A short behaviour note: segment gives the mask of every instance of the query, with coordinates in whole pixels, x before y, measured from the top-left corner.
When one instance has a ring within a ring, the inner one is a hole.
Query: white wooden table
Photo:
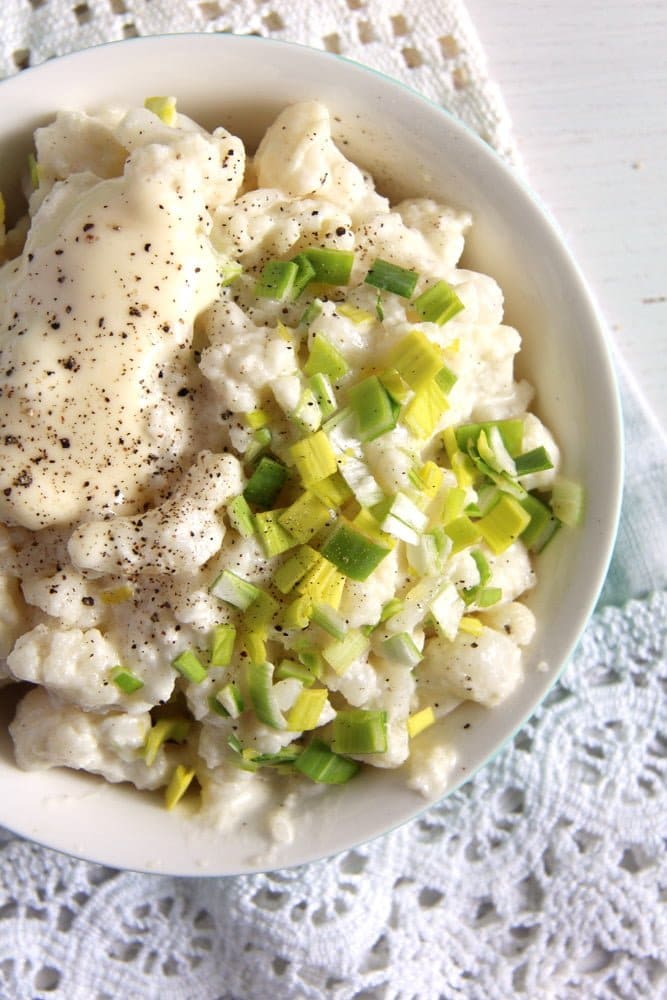
[[[513,119],[516,136],[530,182],[556,217],[599,303],[612,337],[664,430],[667,425],[667,9],[664,0],[466,0],[486,51],[491,75],[498,82]]]

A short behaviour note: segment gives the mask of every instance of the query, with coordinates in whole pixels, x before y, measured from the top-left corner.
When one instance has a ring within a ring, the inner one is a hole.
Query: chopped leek
[[[373,375],[359,382],[351,388],[349,395],[349,405],[356,418],[357,432],[359,439],[364,442],[371,441],[393,429],[396,425],[400,406],[396,404],[378,377]]]
[[[247,502],[265,509],[271,507],[289,475],[287,468],[276,460],[266,457],[262,457],[245,487],[243,495]]]
[[[576,526],[581,522],[583,514],[584,497],[582,485],[559,475],[553,486],[551,497],[551,507],[556,517],[563,523],[569,526]]]
[[[454,372],[445,365],[439,371],[435,377],[435,381],[442,392],[447,396],[456,382],[458,377]]]
[[[339,509],[352,498],[354,494],[340,473],[338,472],[329,477],[311,485],[310,490],[330,508],[335,509]]]
[[[324,647],[321,652],[325,661],[338,675],[342,675],[353,663],[366,655],[370,647],[370,639],[358,629],[350,629],[342,640],[335,640]]]
[[[333,731],[332,748],[336,753],[347,754],[381,753],[387,751],[387,711],[354,709],[338,712],[333,722]]]
[[[343,640],[347,632],[347,623],[337,611],[329,605],[324,603],[316,603],[313,607],[311,618],[312,622],[320,627],[330,635],[339,640]]]
[[[243,538],[249,538],[253,536],[255,531],[254,517],[246,499],[243,495],[238,495],[227,504],[227,514],[231,527],[239,533]]]
[[[180,653],[177,657],[172,660],[172,667],[187,680],[193,683],[201,683],[207,678],[207,671],[193,650],[187,649]]]
[[[282,620],[282,626],[286,629],[295,629],[304,630],[309,624],[312,611],[312,599],[307,595],[300,595],[291,602],[285,610]]]
[[[424,333],[418,330],[414,330],[399,342],[389,356],[389,365],[398,371],[407,384],[416,391],[429,383],[436,377],[443,367],[443,361],[442,352],[439,346],[430,341]]]
[[[322,554],[316,563],[299,582],[296,586],[297,591],[306,596],[313,602],[328,604],[336,610],[340,605],[346,577],[327,559]]]
[[[299,326],[309,326],[322,312],[322,301],[316,297],[306,308],[299,319]]]
[[[523,420],[519,418],[511,419],[461,425],[455,429],[456,442],[463,451],[467,450],[470,442],[476,444],[481,431],[490,432],[491,428],[496,426],[508,452],[514,458],[520,454],[523,438]]]
[[[155,114],[165,124],[171,127],[175,126],[177,118],[176,108],[177,104],[176,98],[172,96],[153,96],[145,98],[144,107]]]
[[[131,671],[120,664],[111,669],[110,677],[113,683],[125,694],[129,695],[143,688],[144,682]]]
[[[405,298],[411,298],[419,275],[415,272],[378,258],[374,263],[364,279],[365,283],[369,284],[379,289],[393,293]]]
[[[521,538],[529,551],[537,553],[543,550],[548,541],[554,536],[561,523],[553,514],[548,506],[532,494],[528,494],[520,503],[530,516],[530,522],[521,534]]]
[[[302,252],[314,269],[313,281],[326,284],[339,285],[345,285],[349,283],[352,268],[355,256],[354,252],[336,249],[316,248],[310,248]]]
[[[322,711],[327,700],[328,692],[326,688],[301,690],[287,716],[287,729],[291,732],[298,732],[309,731],[317,728]]]
[[[245,708],[244,701],[238,686],[232,682],[227,682],[213,697],[214,699],[227,716],[234,719],[238,718]]]
[[[548,470],[553,468],[553,464],[545,448],[541,446],[517,457],[515,462],[516,474],[519,477]]]
[[[306,376],[312,376],[320,373],[326,375],[334,382],[343,377],[348,372],[349,367],[344,357],[332,343],[322,333],[315,333],[309,347],[309,356],[304,366],[303,370]]]
[[[274,574],[273,581],[280,592],[287,595],[294,587],[320,559],[320,554],[305,544],[297,550]]]
[[[448,321],[465,308],[463,304],[452,287],[445,282],[441,280],[418,296],[412,304],[422,320],[442,325]]]
[[[343,784],[350,780],[359,770],[359,765],[356,761],[350,760],[335,753],[323,742],[319,740],[313,740],[300,755],[294,765],[296,769],[315,782],[329,784]]]
[[[123,584],[116,587],[107,589],[101,592],[100,599],[103,604],[113,606],[124,602],[132,598],[133,594],[133,587],[129,584]]]
[[[467,492],[464,488],[458,487],[450,487],[446,490],[441,518],[443,526],[447,525],[463,514]]]
[[[411,739],[415,738],[420,733],[431,726],[437,721],[433,707],[429,706],[408,717],[407,724],[408,734]]]
[[[411,388],[399,372],[394,368],[388,368],[380,373],[378,377],[389,395],[395,403],[402,404],[407,401],[411,394]]]
[[[356,325],[361,325],[366,323],[373,322],[374,318],[372,314],[347,302],[336,304],[336,312],[341,316],[348,319]]]
[[[143,749],[144,760],[147,766],[152,766],[156,759],[159,751],[163,744],[168,741],[182,743],[186,740],[190,729],[190,722],[187,718],[175,717],[161,719],[155,722],[148,733]]]
[[[289,453],[296,466],[304,486],[308,487],[334,474],[337,470],[336,457],[325,432],[321,430],[304,438],[289,447]]]
[[[246,611],[262,592],[259,588],[238,576],[229,570],[225,569],[215,578],[208,591],[214,596],[239,609]]]
[[[446,397],[436,380],[432,380],[416,391],[412,399],[407,403],[402,412],[401,417],[402,423],[406,425],[415,438],[426,440],[432,436],[439,424],[443,415],[450,407]]]
[[[429,605],[429,611],[439,631],[450,640],[454,639],[458,630],[460,621],[463,615],[464,603],[453,584],[448,583],[441,587]]]
[[[322,419],[326,420],[336,412],[337,406],[335,394],[329,376],[321,372],[319,372],[309,378],[309,386],[319,407]]]
[[[483,536],[480,527],[480,521],[472,522],[467,515],[462,514],[444,526],[445,534],[452,540],[452,555],[476,543]]]
[[[271,558],[284,552],[298,544],[299,540],[292,535],[281,522],[282,515],[286,512],[284,508],[258,513],[255,517],[256,533],[266,557]]]
[[[259,721],[274,729],[282,730],[286,729],[287,723],[278,706],[273,688],[273,665],[267,662],[261,663],[250,663],[246,665],[246,679],[248,692],[253,709]]]
[[[255,286],[255,296],[282,301],[291,296],[299,270],[298,265],[290,261],[271,260],[264,265],[260,276]]]
[[[258,410],[251,411],[244,414],[244,417],[247,424],[251,429],[256,430],[267,425],[269,418],[268,414],[263,409],[256,409]]]
[[[287,508],[282,512],[279,519],[282,526],[297,542],[304,543],[308,542],[310,538],[327,525],[331,517],[330,508],[311,491],[306,490]]]
[[[423,659],[423,655],[408,632],[402,632],[393,635],[384,640],[380,647],[381,655],[390,660],[411,668],[415,667]]]
[[[215,627],[212,632],[210,654],[209,662],[211,667],[225,667],[230,664],[236,639],[236,628],[230,624],[222,624]]]
[[[252,438],[245,451],[243,457],[244,462],[248,465],[252,465],[265,454],[271,444],[272,436],[270,429],[267,427],[261,427],[254,431]]]
[[[298,680],[306,687],[310,687],[315,681],[316,677],[312,670],[306,665],[298,661],[287,659],[283,659],[276,669],[274,675],[276,679],[281,680],[290,678]]]
[[[167,810],[172,810],[185,794],[195,776],[195,770],[186,768],[184,765],[177,765],[165,790],[165,803]]]
[[[289,415],[293,423],[301,430],[305,432],[310,432],[318,430],[322,422],[323,414],[314,392],[310,386],[306,386],[302,391],[296,406]]]
[[[28,165],[30,181],[34,190],[37,190],[40,184],[40,167],[34,154],[30,153],[28,156]]]
[[[484,627],[482,622],[476,618],[465,614],[460,620],[459,626],[459,630],[464,633],[478,637],[482,634]]]
[[[308,258],[303,252],[295,256],[292,262],[297,266],[297,271],[292,285],[291,294],[292,299],[295,300],[300,296],[307,286],[315,277],[316,272],[315,268]]]
[[[391,550],[373,541],[356,530],[347,523],[341,522],[321,549],[321,554],[338,568],[340,572],[354,580],[365,581]]]
[[[504,493],[497,502],[485,516],[475,522],[475,527],[495,554],[499,554],[503,552],[513,544],[530,522],[530,515],[517,500]]]

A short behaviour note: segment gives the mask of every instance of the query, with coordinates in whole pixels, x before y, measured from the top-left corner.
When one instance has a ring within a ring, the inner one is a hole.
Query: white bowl
[[[528,653],[525,682],[511,699],[492,711],[464,705],[444,722],[459,750],[451,788],[468,779],[525,721],[557,678],[585,626],[603,582],[614,539],[621,494],[621,422],[615,382],[601,321],[581,276],[553,222],[518,178],[481,140],[439,108],[394,81],[342,59],[299,46],[257,38],[207,34],[136,39],[80,52],[24,72],[0,84],[0,188],[10,200],[18,191],[18,177],[35,129],[63,108],[93,109],[110,104],[140,105],[147,94],[175,93],[181,110],[209,127],[223,123],[253,147],[270,121],[287,104],[307,98],[323,101],[333,113],[337,139],[346,141],[345,153],[372,172],[380,189],[391,196],[427,195],[472,212],[475,223],[467,242],[466,263],[496,278],[505,292],[508,321],[521,331],[524,343],[519,369],[537,386],[536,409],[556,434],[564,455],[564,473],[584,483],[587,501],[585,522],[580,528],[561,532],[539,560],[539,582],[528,601],[538,618],[537,636]],[[70,770],[23,773],[14,764],[10,741],[4,724],[0,757],[0,822],[20,834],[63,851],[117,867],[180,874],[231,874],[294,865],[342,851],[403,823],[425,808],[424,800],[406,788],[399,774],[384,772],[366,773],[345,787],[332,789],[307,805],[292,843],[275,845],[270,852],[260,823],[233,839],[203,828],[185,814],[165,814],[160,799]]]

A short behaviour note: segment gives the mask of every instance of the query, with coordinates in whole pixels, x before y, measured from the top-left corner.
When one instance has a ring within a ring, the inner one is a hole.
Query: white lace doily
[[[222,880],[183,880],[116,872],[60,855],[0,833],[0,997],[4,1000],[257,1000],[291,998],[325,1000],[509,1000],[514,997],[536,1000],[634,1000],[667,996],[667,922],[662,904],[667,886],[664,841],[667,824],[665,777],[667,595],[658,593],[620,608],[605,608],[594,618],[570,666],[539,712],[507,748],[463,788],[413,822],[367,846],[297,870]],[[318,0],[318,4],[257,0],[3,0],[0,77],[87,44],[141,34],[188,30],[254,32],[331,49],[387,72],[447,106],[511,159],[514,151],[507,114],[487,71],[473,28],[459,0]]]

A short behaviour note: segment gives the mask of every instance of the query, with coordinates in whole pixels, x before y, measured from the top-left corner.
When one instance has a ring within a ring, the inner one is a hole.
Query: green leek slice
[[[300,296],[310,282],[315,278],[316,272],[315,268],[304,253],[300,253],[295,256],[292,261],[297,267],[297,271],[292,285],[291,294],[292,299],[295,300]]]
[[[349,283],[355,256],[354,252],[336,249],[320,248],[311,248],[304,250],[303,254],[314,269],[313,281],[326,284],[337,285],[345,285]]]
[[[182,743],[186,740],[190,730],[190,722],[187,718],[175,717],[159,719],[149,731],[143,750],[144,761],[149,767],[154,763],[161,746],[167,741]]]
[[[328,692],[326,688],[302,690],[287,715],[287,729],[291,732],[300,732],[309,731],[317,728],[322,711],[327,700]]]
[[[414,300],[413,305],[420,318],[425,322],[430,322],[443,325],[465,308],[463,304],[452,287],[442,280],[423,292]]]
[[[145,99],[144,103],[144,107],[155,114],[165,124],[170,127],[176,126],[177,114],[176,110],[177,104],[176,98],[172,96],[150,96]]]
[[[522,419],[517,418],[503,420],[464,424],[455,429],[455,435],[459,448],[466,451],[471,440],[476,445],[479,434],[483,429],[487,434],[493,426],[496,426],[509,453],[514,459],[520,454],[522,446],[524,425]]]
[[[283,486],[289,475],[287,468],[276,460],[266,457],[262,457],[245,487],[243,495],[247,502],[262,508],[270,508]]]
[[[359,382],[350,389],[349,398],[349,405],[356,418],[357,432],[359,439],[364,442],[369,442],[393,429],[396,425],[400,406],[396,404],[378,377],[374,375]]]
[[[255,286],[255,296],[282,301],[291,296],[299,270],[297,264],[291,261],[283,261],[273,260],[266,263],[263,268],[260,277]]]
[[[210,586],[209,591],[212,595],[241,610],[246,611],[262,592],[258,587],[236,575],[232,571],[225,569],[218,575]]]
[[[406,632],[402,632],[393,635],[384,640],[380,647],[380,652],[385,658],[411,668],[415,667],[423,658],[423,654],[416,645],[412,637]]]
[[[336,457],[325,432],[321,430],[304,438],[289,447],[289,452],[303,483],[307,487],[334,474],[337,470]]]
[[[388,554],[390,549],[374,541],[357,531],[347,523],[341,522],[323,546],[320,553],[338,568],[341,573],[357,581],[365,581]]]
[[[254,711],[259,721],[273,729],[282,730],[286,729],[287,725],[286,721],[278,706],[273,688],[273,665],[267,662],[260,663],[247,663],[246,668],[246,680],[249,697]]]
[[[523,476],[549,470],[553,468],[553,464],[547,451],[543,445],[517,457],[515,463],[517,476]]]
[[[363,281],[379,289],[393,293],[405,298],[411,298],[419,276],[418,273],[377,258]]]
[[[512,545],[530,523],[531,516],[516,499],[504,493],[497,502],[485,516],[475,522],[475,527],[495,554],[500,554]]]
[[[120,665],[113,667],[110,673],[110,677],[113,683],[125,694],[131,694],[143,688],[144,682],[129,669]]]
[[[583,516],[584,494],[582,486],[578,483],[563,477],[559,476],[553,485],[551,497],[551,507],[556,517],[563,523],[572,527],[580,524]]]
[[[307,489],[288,507],[280,514],[280,524],[300,543],[306,543],[314,535],[328,524],[332,515],[328,506],[313,493]]]
[[[228,666],[232,658],[234,646],[236,639],[236,628],[230,624],[222,624],[215,627],[212,632],[210,652],[210,667],[224,667]]]
[[[201,683],[207,678],[207,671],[193,650],[187,649],[180,653],[177,657],[172,660],[172,667],[187,680],[193,683]]]
[[[167,810],[172,810],[185,794],[195,776],[195,770],[192,768],[188,769],[182,764],[177,765],[165,790],[165,803]]]
[[[338,675],[342,675],[355,661],[365,656],[370,648],[370,639],[359,629],[350,629],[342,640],[335,640],[327,645],[321,650],[322,656],[326,662]]]
[[[420,733],[431,726],[436,722],[435,712],[431,706],[428,706],[423,709],[415,713],[408,717],[407,724],[408,734],[410,739],[414,739]]]
[[[273,578],[273,582],[281,593],[288,594],[294,587],[306,574],[312,568],[319,562],[320,556],[316,551],[305,544],[291,555],[275,573]]]
[[[338,712],[333,722],[333,729],[332,748],[335,752],[343,754],[355,754],[378,753],[386,752],[387,746],[387,712],[383,711],[356,709],[351,709]]]
[[[334,383],[348,373],[349,367],[345,359],[338,349],[321,333],[315,333],[309,348],[309,356],[303,368],[304,374],[310,377],[319,373],[327,375]]]
[[[435,344],[420,330],[413,330],[399,342],[390,354],[388,361],[389,367],[393,367],[413,390],[417,391],[434,380],[443,367],[443,359],[442,352],[439,346]]]
[[[315,782],[329,784],[343,784],[350,780],[358,771],[360,766],[358,762],[343,757],[334,752],[321,740],[312,740],[295,762],[295,768]]]
[[[255,517],[256,533],[266,557],[271,558],[280,554],[297,545],[299,540],[292,535],[281,522],[282,515],[286,512],[284,508],[258,513]]]
[[[227,504],[227,511],[228,517],[231,527],[237,531],[242,537],[249,538],[253,536],[255,531],[254,518],[247,501],[243,495],[239,495]]]

